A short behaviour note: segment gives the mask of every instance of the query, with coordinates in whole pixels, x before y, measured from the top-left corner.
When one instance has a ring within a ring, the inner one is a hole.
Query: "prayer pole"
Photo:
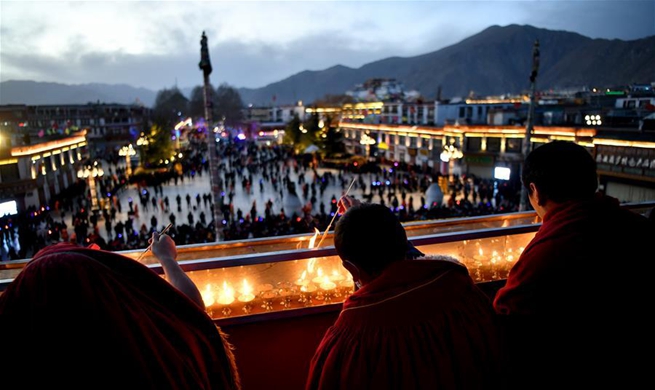
[[[530,76],[531,86],[530,102],[525,135],[522,146],[522,152],[523,160],[519,174],[519,180],[521,180],[525,162],[526,159],[531,150],[531,136],[534,125],[536,85],[536,80],[539,68],[539,58],[540,54],[539,47],[539,41],[536,40],[533,47],[533,62],[532,71]],[[521,187],[519,211],[526,211],[528,200],[528,192],[524,185],[521,182]]]
[[[217,134],[213,131],[212,118],[212,111],[213,105],[211,91],[211,86],[209,78],[212,70],[207,42],[207,37],[203,31],[201,39],[201,60],[198,67],[203,71],[204,81],[203,87],[205,112],[206,134],[205,138],[207,145],[210,176],[210,185],[213,198],[212,206],[213,210],[214,226],[216,241],[219,241],[222,229],[221,220],[221,211],[218,206],[222,187],[222,182],[218,172],[219,161],[216,149],[216,140]]]

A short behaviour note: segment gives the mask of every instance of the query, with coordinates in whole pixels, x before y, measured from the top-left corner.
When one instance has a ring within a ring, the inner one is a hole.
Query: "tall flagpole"
[[[221,211],[218,206],[222,187],[222,182],[218,171],[219,161],[216,149],[216,140],[217,134],[213,131],[212,116],[212,111],[213,105],[211,91],[211,86],[209,78],[212,70],[207,42],[207,37],[203,31],[201,39],[201,60],[198,67],[203,71],[204,81],[203,88],[205,108],[206,135],[205,139],[207,144],[210,175],[210,185],[213,198],[213,215],[216,241],[219,241],[222,228],[221,219]]]
[[[520,176],[522,177],[525,161],[531,150],[531,136],[534,126],[535,106],[536,84],[536,80],[539,68],[539,58],[540,54],[539,47],[539,41],[536,40],[533,47],[533,65],[531,75],[530,74],[531,88],[530,101],[525,135],[522,146],[522,153],[523,161],[521,165],[521,169]],[[527,209],[528,197],[528,192],[524,185],[521,185],[521,189],[519,211],[524,211]]]

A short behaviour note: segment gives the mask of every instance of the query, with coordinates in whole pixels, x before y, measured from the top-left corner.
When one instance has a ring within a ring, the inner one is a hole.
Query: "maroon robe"
[[[18,388],[51,388],[226,389],[239,389],[238,379],[232,353],[223,336],[203,310],[154,272],[133,260],[114,253],[78,247],[68,244],[59,244],[40,250],[0,297],[0,333],[2,337],[0,359],[2,381],[6,384],[12,383]]]
[[[504,326],[505,341],[509,347],[514,388],[555,388],[563,386],[579,386],[590,388],[610,386],[615,380],[622,389],[631,381],[637,381],[644,372],[640,367],[644,364],[641,353],[652,353],[653,341],[652,321],[649,313],[654,301],[652,282],[655,253],[652,248],[655,232],[646,218],[620,208],[617,199],[599,196],[587,201],[572,201],[559,205],[544,216],[543,224],[510,272],[506,285],[497,293],[494,304]]]
[[[312,360],[306,389],[495,389],[500,386],[501,363],[497,328],[491,302],[474,284],[465,267],[458,263],[441,258],[410,260],[393,263],[378,277],[348,298],[338,320],[326,333]]]

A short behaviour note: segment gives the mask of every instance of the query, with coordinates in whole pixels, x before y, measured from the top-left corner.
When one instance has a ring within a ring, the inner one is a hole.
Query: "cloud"
[[[556,30],[574,31],[591,38],[632,40],[655,35],[655,1],[627,0],[623,1],[568,1],[565,9],[557,1],[535,3],[528,8],[526,4],[522,4],[525,10],[531,13],[524,15],[525,23],[533,23],[538,26]]]
[[[356,68],[373,61],[393,56],[413,56],[431,52],[456,43],[492,25],[530,24],[537,27],[573,31],[592,37],[631,39],[655,34],[655,3],[651,1],[504,1],[482,2],[461,1],[405,2],[200,2],[95,2],[55,3],[3,2],[0,29],[0,80],[21,79],[67,83],[85,83],[90,82],[123,83],[157,90],[177,83],[181,88],[198,85],[203,81],[198,67],[200,34],[207,31],[214,70],[211,78],[214,85],[225,82],[238,87],[260,87],[305,70],[321,70],[339,64]]]

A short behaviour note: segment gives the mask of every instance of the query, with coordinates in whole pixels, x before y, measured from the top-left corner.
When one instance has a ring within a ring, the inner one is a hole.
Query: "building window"
[[[501,138],[495,137],[487,137],[486,144],[487,142],[486,149],[489,152],[500,152],[501,148]]]
[[[399,145],[403,145],[404,146],[406,145],[405,136],[399,136]]]
[[[14,181],[18,181],[20,179],[19,175],[18,164],[14,163],[15,164],[6,164],[0,166],[0,176],[3,182],[5,183]]]
[[[470,152],[477,152],[481,151],[481,144],[482,138],[480,137],[466,137],[466,150]]]
[[[417,147],[417,137],[409,137],[410,143],[410,147],[415,148]]]
[[[391,134],[389,134],[388,137],[388,143],[391,144],[395,144],[395,135]]]
[[[522,139],[520,138],[507,138],[506,141],[506,152],[509,153],[520,153],[522,148]]]

